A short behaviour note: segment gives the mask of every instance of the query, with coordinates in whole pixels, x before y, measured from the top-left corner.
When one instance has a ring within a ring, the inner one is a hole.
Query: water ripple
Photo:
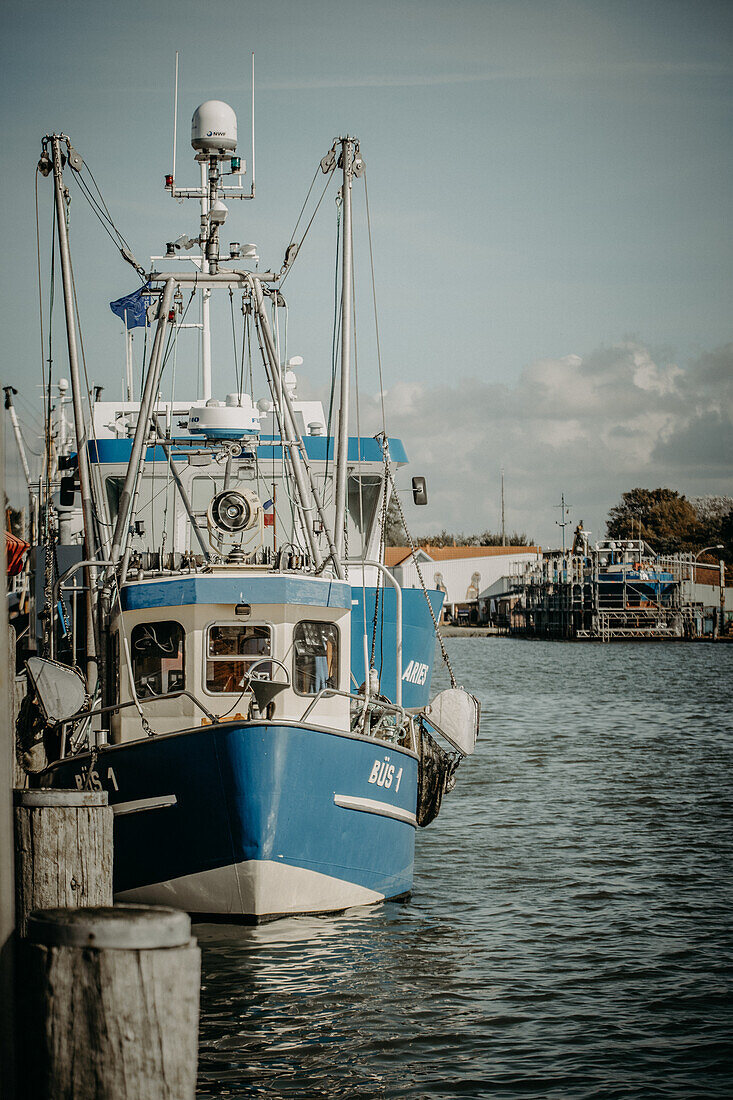
[[[257,929],[233,925],[196,925],[204,956],[199,1097],[397,1098],[514,1097],[568,1100],[722,1097],[733,1096],[731,980],[733,976],[731,845],[733,817],[733,647],[673,644],[600,646],[490,639],[450,639],[450,653],[460,681],[481,687],[482,739],[436,823],[419,834],[414,898],[327,918],[294,918]]]

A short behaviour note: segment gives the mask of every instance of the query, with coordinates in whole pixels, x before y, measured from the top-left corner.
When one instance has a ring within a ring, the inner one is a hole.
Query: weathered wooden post
[[[16,921],[19,934],[25,937],[28,915],[34,910],[60,907],[99,906],[112,905],[113,815],[107,792],[43,789],[15,789],[14,794],[15,811]]]
[[[192,937],[188,914],[163,907],[117,907],[39,911],[29,916],[22,971],[22,1024],[24,1096],[35,1100],[194,1100],[196,1084],[200,969],[200,950]]]

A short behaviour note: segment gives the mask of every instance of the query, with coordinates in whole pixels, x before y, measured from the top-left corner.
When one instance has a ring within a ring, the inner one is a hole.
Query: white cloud
[[[690,496],[731,492],[733,472],[733,345],[707,353],[686,368],[638,343],[626,342],[582,356],[574,354],[536,361],[525,368],[515,385],[507,386],[469,378],[433,387],[399,383],[386,392],[389,434],[402,438],[410,456],[410,472],[427,475],[431,502],[425,510],[410,509],[411,524],[419,534],[445,527],[469,533],[499,526],[500,467],[506,470],[507,527],[525,531],[547,545],[560,537],[555,522],[561,491],[572,506],[572,520],[581,520],[597,535],[603,535],[606,514],[623,492],[636,486],[676,488]],[[362,431],[379,427],[379,398],[362,398]]]

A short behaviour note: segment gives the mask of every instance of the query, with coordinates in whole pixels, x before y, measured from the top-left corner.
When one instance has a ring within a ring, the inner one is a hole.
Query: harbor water
[[[411,901],[353,910],[336,917],[288,919],[258,928],[198,923],[194,930],[204,951],[198,1096],[290,1098],[611,1097],[728,1097],[733,1095],[733,941],[731,851],[733,828],[733,645],[669,643],[600,645],[486,638],[452,638],[447,644],[458,680],[480,695],[483,735],[474,757],[465,762],[436,822],[418,833],[414,891]],[[449,682],[436,663],[435,688]]]

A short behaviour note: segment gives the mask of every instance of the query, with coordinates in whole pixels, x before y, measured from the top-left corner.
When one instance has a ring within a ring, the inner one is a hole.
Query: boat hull
[[[116,900],[175,905],[194,913],[263,921],[290,914],[328,912],[406,895],[412,887],[418,761],[411,751],[371,739],[295,723],[221,723],[98,750],[95,761],[87,754],[56,763],[41,778],[42,785],[69,787],[85,785],[107,789],[115,814],[114,884]]]

